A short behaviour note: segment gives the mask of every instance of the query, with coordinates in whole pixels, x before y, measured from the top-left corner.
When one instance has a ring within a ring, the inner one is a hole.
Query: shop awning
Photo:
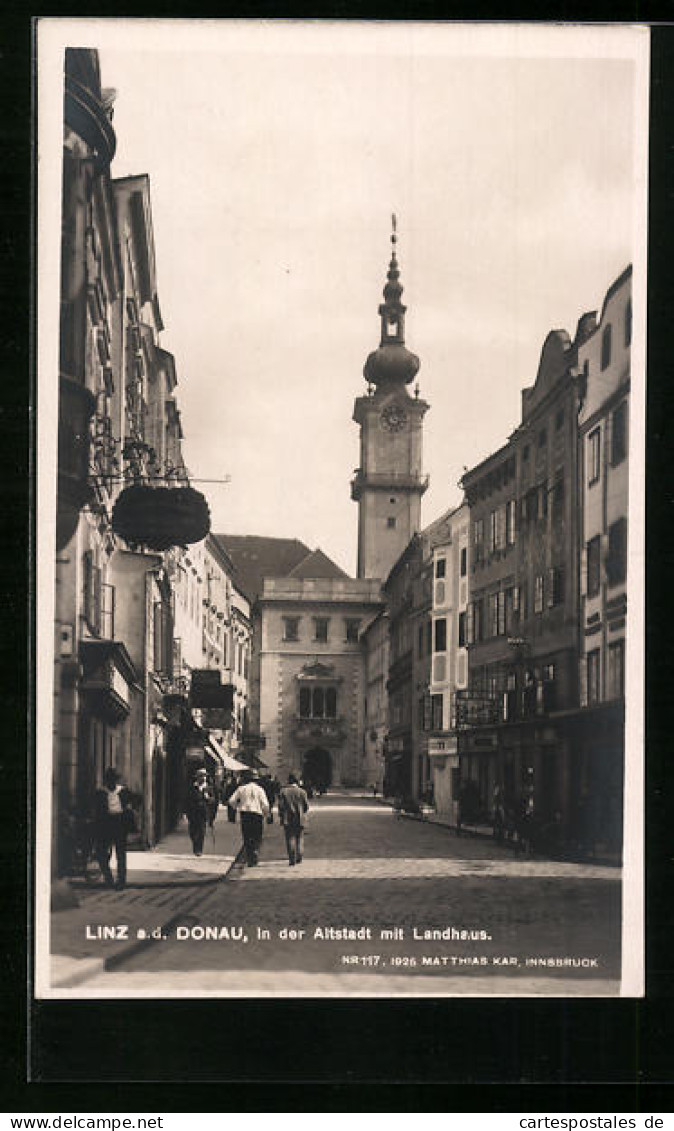
[[[238,772],[247,768],[245,764],[239,761],[229,754],[219,745],[215,739],[211,736],[208,741],[207,753],[213,753],[221,763],[224,769],[234,772]]]

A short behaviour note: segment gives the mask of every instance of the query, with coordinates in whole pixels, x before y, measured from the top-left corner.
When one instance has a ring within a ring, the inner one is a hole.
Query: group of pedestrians
[[[252,868],[258,864],[265,822],[273,823],[274,804],[284,831],[289,867],[301,864],[304,850],[303,841],[306,816],[309,807],[307,791],[292,772],[285,787],[269,776],[261,778],[255,770],[248,769],[230,780],[219,790],[204,767],[197,770],[186,791],[184,807],[193,854],[202,857],[207,833],[209,828],[215,844],[214,824],[221,801],[226,805],[229,821],[235,821],[238,814],[246,863]],[[127,859],[127,837],[135,828],[134,800],[115,769],[111,767],[105,771],[102,787],[96,791],[94,814],[94,851],[106,886],[122,889],[126,886]],[[118,879],[115,883],[110,865],[114,848],[116,858]]]
[[[303,857],[303,840],[306,815],[309,806],[307,793],[294,774],[290,773],[287,785],[283,786],[275,779],[268,776],[261,778],[254,769],[248,769],[227,784],[222,791],[222,798],[227,807],[228,819],[235,822],[238,813],[241,830],[244,854],[247,865],[253,867],[258,864],[265,823],[273,823],[273,810],[276,803],[280,823],[284,830],[289,867],[301,864]],[[186,811],[189,832],[195,855],[202,855],[207,825],[213,826],[218,806],[218,795],[205,770],[200,768],[189,790]]]
[[[271,786],[265,779],[261,781],[254,769],[244,773],[242,782],[228,799],[228,807],[239,813],[245,859],[249,867],[257,866],[263,835],[265,817],[270,824],[273,820],[273,805],[276,800],[280,822],[284,830],[289,866],[300,864],[303,858],[303,840],[305,817],[308,810],[307,792],[300,785],[294,773],[289,775],[288,784],[282,787],[270,779]]]

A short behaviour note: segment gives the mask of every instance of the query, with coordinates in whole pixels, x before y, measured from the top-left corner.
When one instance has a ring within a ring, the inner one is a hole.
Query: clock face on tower
[[[403,406],[394,402],[386,406],[381,413],[381,424],[384,429],[390,432],[397,432],[404,428],[407,421],[407,415]]]

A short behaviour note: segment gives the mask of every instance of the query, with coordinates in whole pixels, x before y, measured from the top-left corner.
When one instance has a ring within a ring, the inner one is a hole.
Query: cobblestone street
[[[311,804],[302,866],[289,869],[279,825],[266,826],[260,865],[252,870],[235,861],[241,831],[221,814],[210,849],[201,859],[192,858],[183,828],[152,852],[130,854],[129,887],[122,893],[76,883],[81,906],[52,915],[53,985],[66,992],[69,987],[94,995],[290,994],[615,993],[620,973],[620,869],[523,857],[485,838],[461,836],[436,825],[394,816],[389,807],[372,799],[331,793]],[[104,928],[122,928],[120,938],[103,938]]]

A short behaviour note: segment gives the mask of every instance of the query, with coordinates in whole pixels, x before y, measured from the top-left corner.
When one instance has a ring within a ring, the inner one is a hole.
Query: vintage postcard
[[[637,997],[643,995],[643,542],[649,35],[648,27],[326,21],[46,19],[37,20],[38,647],[34,994],[40,999],[226,997]]]

